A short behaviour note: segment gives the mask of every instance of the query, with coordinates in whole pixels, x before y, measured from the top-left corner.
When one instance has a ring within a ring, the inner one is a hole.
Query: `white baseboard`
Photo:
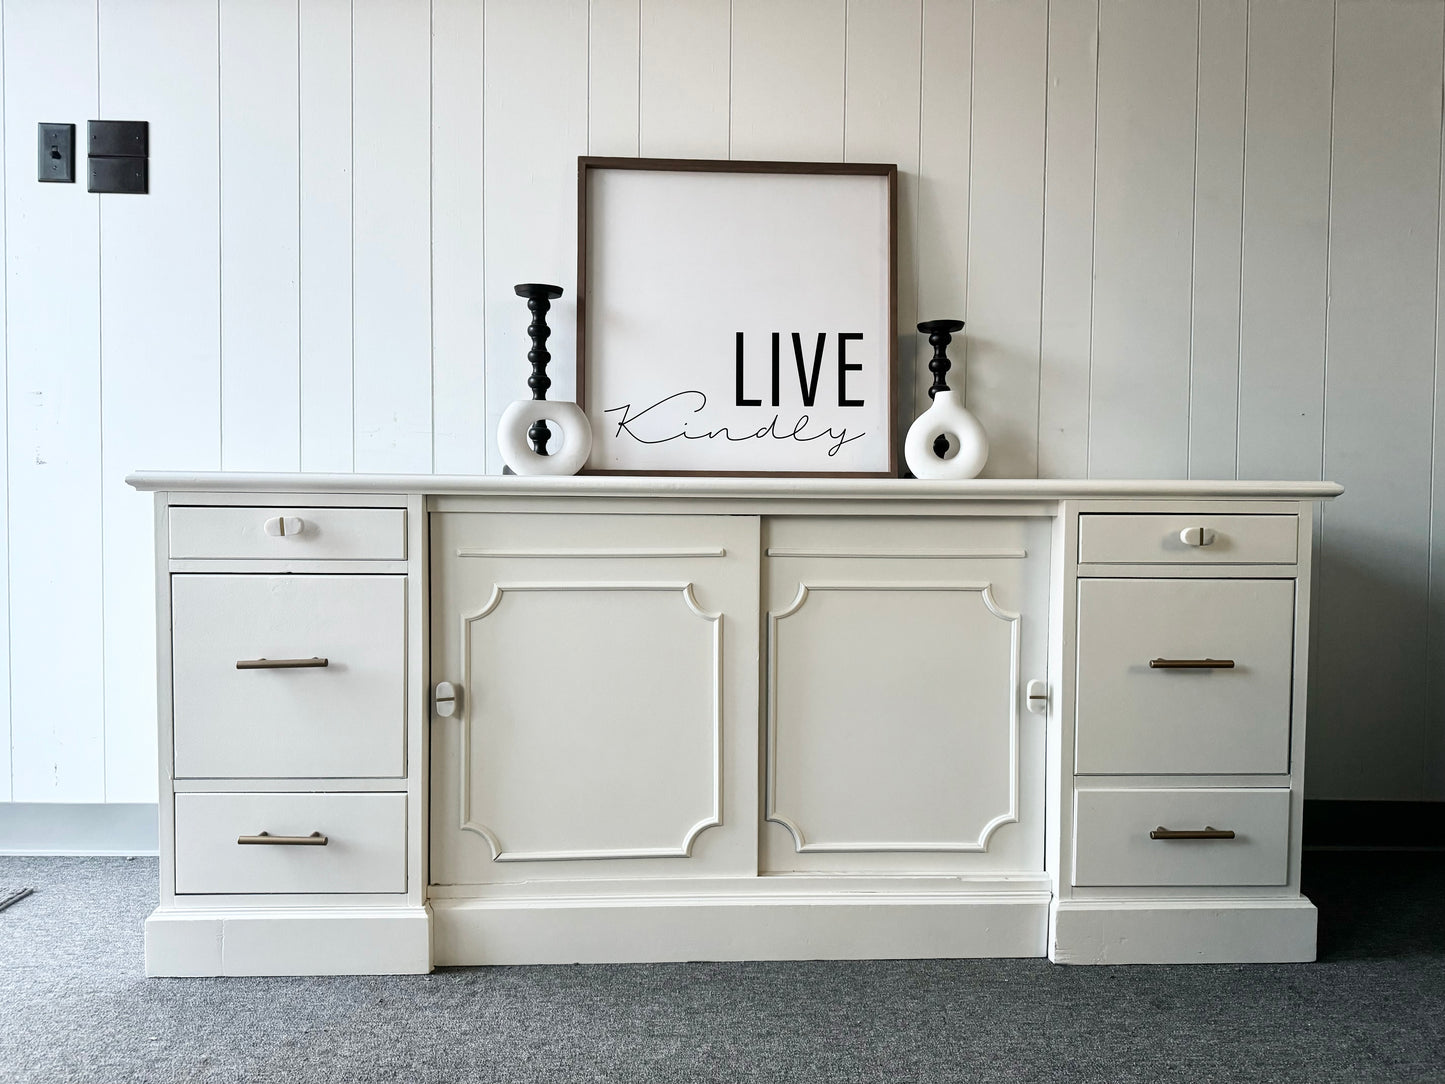
[[[0,855],[27,856],[155,856],[158,852],[157,806],[153,803],[0,803]]]
[[[1052,907],[1049,959],[1068,964],[1308,962],[1316,958],[1317,910],[1307,898],[1223,900],[1216,899],[1152,900],[1063,900]]]
[[[145,923],[146,972],[148,976],[423,974],[432,970],[430,908],[424,907],[364,908],[193,910],[158,908]]]
[[[1036,957],[1045,955],[1049,893],[992,893],[900,896],[821,894],[790,896],[720,896],[545,899],[433,899],[434,951],[437,965],[992,957]]]

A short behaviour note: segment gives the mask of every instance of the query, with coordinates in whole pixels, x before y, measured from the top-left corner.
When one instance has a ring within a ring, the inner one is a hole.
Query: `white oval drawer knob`
[[[1184,528],[1179,535],[1180,541],[1186,545],[1200,547],[1212,545],[1216,539],[1216,533],[1214,529],[1201,526]]]
[[[274,537],[288,537],[301,534],[305,528],[305,521],[298,517],[285,516],[268,518],[264,524],[264,531],[266,535]]]

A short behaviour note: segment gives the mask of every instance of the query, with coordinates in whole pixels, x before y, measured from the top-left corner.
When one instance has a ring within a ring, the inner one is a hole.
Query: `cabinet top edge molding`
[[[633,497],[782,500],[829,500],[847,496],[875,500],[1079,500],[1108,498],[1206,500],[1328,500],[1341,494],[1344,487],[1332,482],[1307,481],[1103,479],[978,479],[967,481],[926,481],[913,479],[676,477],[603,476],[535,477],[467,475],[194,472],[141,471],[128,475],[125,482],[139,491],[230,493],[314,493],[318,494],[461,495],[509,497]]]

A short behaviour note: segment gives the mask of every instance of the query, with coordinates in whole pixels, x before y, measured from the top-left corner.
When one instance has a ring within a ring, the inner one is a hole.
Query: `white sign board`
[[[593,448],[584,473],[768,474],[890,476],[896,472],[892,431],[895,168],[891,166],[582,159],[580,167],[578,390],[593,431]]]

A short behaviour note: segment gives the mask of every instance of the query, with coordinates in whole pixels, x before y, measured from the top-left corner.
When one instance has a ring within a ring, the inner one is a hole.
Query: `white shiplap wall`
[[[900,318],[965,316],[968,397],[994,437],[990,475],[1334,478],[1349,492],[1323,513],[1309,792],[1318,797],[1445,799],[1445,528],[1445,395],[1440,394],[1445,283],[1440,271],[1444,4],[1431,0],[535,0],[2,0],[3,198],[4,530],[0,654],[0,801],[135,802],[154,799],[149,503],[121,484],[130,468],[497,472],[492,430],[503,406],[523,391],[526,314],[511,284],[541,278],[569,288],[554,310],[555,395],[570,396],[577,154],[897,161],[901,168]],[[97,116],[151,121],[151,195],[101,197],[35,181],[35,123]],[[904,335],[903,416],[923,402],[922,344]]]

